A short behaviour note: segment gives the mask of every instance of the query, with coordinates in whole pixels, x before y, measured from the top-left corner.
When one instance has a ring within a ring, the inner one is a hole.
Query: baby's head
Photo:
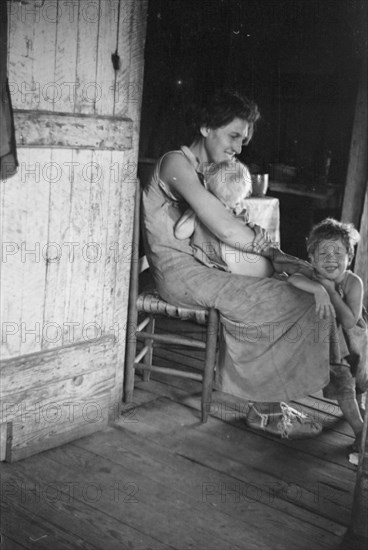
[[[210,164],[205,167],[204,172],[204,176],[207,189],[212,193],[226,206],[232,210],[236,210],[238,207],[242,208],[242,203],[244,199],[251,195],[252,189],[251,175],[245,165],[238,161],[225,161],[218,164]]]
[[[358,231],[354,228],[353,224],[340,222],[332,218],[326,218],[315,226],[312,230],[307,240],[307,249],[310,261],[314,267],[326,277],[332,279],[336,279],[348,266],[351,262],[354,256],[354,246],[359,242],[360,238]]]

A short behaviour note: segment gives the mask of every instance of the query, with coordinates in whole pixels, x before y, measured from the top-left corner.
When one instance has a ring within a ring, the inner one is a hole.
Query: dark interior
[[[254,171],[269,172],[271,181],[287,182],[291,188],[298,185],[299,195],[269,190],[268,194],[280,198],[281,224],[281,244],[285,251],[305,257],[304,240],[312,224],[329,215],[339,218],[346,176],[365,32],[367,2],[360,0],[151,0],[148,13],[140,147],[140,175],[145,174],[155,159],[165,152],[187,142],[185,116],[187,107],[217,86],[225,85],[239,88],[258,103],[261,114],[253,139],[238,157]],[[317,193],[326,193],[326,186],[333,189],[332,198],[324,200]]]

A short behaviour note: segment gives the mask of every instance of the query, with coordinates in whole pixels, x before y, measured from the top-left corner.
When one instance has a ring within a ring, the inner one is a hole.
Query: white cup
[[[259,197],[263,197],[266,195],[268,188],[268,181],[269,175],[267,174],[253,174],[251,175],[252,183],[252,196]]]

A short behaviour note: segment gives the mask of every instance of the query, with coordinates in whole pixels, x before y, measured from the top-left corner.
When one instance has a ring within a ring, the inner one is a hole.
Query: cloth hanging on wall
[[[0,179],[5,180],[16,173],[18,164],[16,150],[15,133],[13,116],[10,93],[7,78],[7,2],[0,2]]]

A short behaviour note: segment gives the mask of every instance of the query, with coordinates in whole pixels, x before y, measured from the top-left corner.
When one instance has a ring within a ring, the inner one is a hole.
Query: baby
[[[220,241],[206,230],[190,207],[184,213],[177,222],[174,229],[175,237],[179,239],[191,238],[191,244],[194,250],[194,255],[203,263],[210,263],[236,274],[257,277],[271,277],[274,273],[291,272],[311,272],[311,268],[307,262],[286,254],[281,251],[277,243],[271,243],[268,252],[264,252],[267,256],[255,254],[252,243],[245,249],[235,248]],[[210,164],[204,168],[204,185],[211,193],[215,195],[234,216],[240,219],[254,229],[256,225],[255,221],[249,220],[249,216],[244,207],[244,200],[252,194],[252,185],[251,176],[247,167],[238,161],[228,161],[217,164]]]
[[[364,289],[362,280],[348,268],[354,256],[354,247],[361,237],[352,224],[343,223],[328,217],[313,228],[307,242],[307,250],[314,272],[311,277],[298,273],[288,276],[288,282],[294,286],[314,295],[316,303],[316,311],[322,319],[331,314],[336,317],[337,324],[342,329],[349,353],[346,357],[341,358],[341,364],[331,366],[331,381],[325,390],[325,396],[336,399],[344,415],[351,426],[356,437],[353,450],[357,451],[360,443],[363,427],[363,418],[365,396],[368,386],[368,337],[367,324],[363,317],[366,313],[363,307],[363,301]]]

